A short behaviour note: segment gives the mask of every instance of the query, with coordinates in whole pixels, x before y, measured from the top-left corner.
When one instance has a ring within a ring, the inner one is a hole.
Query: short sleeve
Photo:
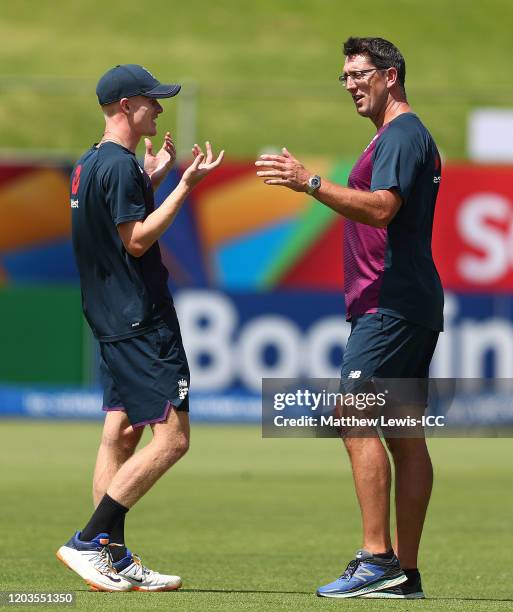
[[[103,186],[106,204],[110,209],[112,219],[116,225],[124,222],[144,219],[147,215],[142,180],[142,174],[137,162],[129,157],[121,159],[116,159],[115,163],[110,166],[103,176]]]
[[[385,130],[378,140],[373,155],[371,191],[391,189],[397,189],[403,199],[404,203],[409,197],[416,178],[420,162],[419,157],[419,149],[416,145],[413,135],[405,130],[390,128]]]

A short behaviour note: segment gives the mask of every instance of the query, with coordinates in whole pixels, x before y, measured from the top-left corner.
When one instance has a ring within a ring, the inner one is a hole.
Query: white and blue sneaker
[[[356,558],[349,563],[344,573],[336,580],[318,589],[316,593],[319,597],[342,598],[357,597],[369,593],[394,587],[408,580],[401,568],[398,560],[395,554],[390,560],[374,556],[369,551],[359,550],[356,554]]]
[[[169,575],[164,575],[149,569],[143,565],[139,557],[127,549],[127,555],[122,559],[111,564],[118,576],[129,582],[133,591],[144,591],[148,592],[165,591],[171,591],[179,589],[182,585],[182,581],[179,576]]]
[[[57,558],[69,568],[74,571],[95,591],[132,591],[132,583],[120,576],[112,569],[108,547],[109,541],[109,535],[101,532],[91,541],[83,541],[79,540],[80,532],[76,532],[67,543],[59,548],[56,554]]]

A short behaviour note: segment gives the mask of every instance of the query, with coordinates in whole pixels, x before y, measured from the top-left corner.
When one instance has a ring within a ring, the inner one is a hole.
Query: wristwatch
[[[308,183],[307,192],[309,195],[313,195],[316,190],[321,186],[321,177],[318,175],[314,175],[308,179]]]

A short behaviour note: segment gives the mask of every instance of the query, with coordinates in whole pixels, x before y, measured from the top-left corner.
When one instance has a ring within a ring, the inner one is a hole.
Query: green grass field
[[[198,84],[198,139],[210,138],[215,145],[226,149],[228,156],[253,158],[264,146],[286,146],[299,155],[324,155],[353,159],[366,144],[373,129],[369,121],[358,120],[349,97],[336,80],[342,66],[341,44],[349,35],[384,36],[397,44],[407,60],[407,87],[411,102],[432,132],[441,150],[450,159],[465,157],[467,114],[476,106],[512,106],[513,38],[510,31],[513,18],[513,4],[508,0],[471,1],[465,0],[367,0],[364,5],[336,0],[259,0],[252,2],[229,0],[182,2],[155,0],[150,5],[134,0],[3,0],[0,24],[2,92],[0,103],[0,127],[3,149],[47,150],[76,156],[100,136],[103,122],[93,94],[98,77],[115,63],[144,63],[162,79],[190,79]],[[176,100],[164,103],[169,110],[160,120],[160,132],[175,128]]]
[[[152,594],[108,594],[88,592],[81,580],[57,561],[53,553],[77,528],[81,528],[91,512],[90,483],[100,424],[3,421],[1,425],[2,504],[0,517],[2,528],[2,566],[0,590],[77,591],[77,609],[92,610],[304,610],[344,608],[354,610],[505,610],[513,608],[511,526],[512,495],[510,439],[434,440],[430,443],[437,477],[425,534],[421,563],[424,587],[430,600],[413,602],[317,599],[313,594],[315,588],[340,574],[360,544],[359,518],[347,459],[337,440],[263,440],[257,427],[194,426],[190,454],[163,479],[128,515],[128,544],[150,567],[180,574],[185,581],[181,592]]]

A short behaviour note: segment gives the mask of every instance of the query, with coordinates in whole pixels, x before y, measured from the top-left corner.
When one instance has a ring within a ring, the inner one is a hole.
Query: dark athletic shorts
[[[397,381],[409,397],[414,395],[412,384],[417,386],[415,395],[424,405],[427,400],[427,381],[430,363],[437,343],[439,332],[389,315],[378,313],[368,313],[352,319],[351,331],[344,354],[341,376],[341,388],[346,391],[359,380],[382,379],[426,379],[425,383],[411,381],[409,388],[407,382]]]
[[[128,339],[112,342],[100,343],[101,356],[100,371],[104,391],[103,404],[103,411],[125,411],[133,427],[165,421],[172,406],[177,410],[188,412],[190,404],[188,399],[190,376],[186,355],[184,350],[178,321],[174,307],[166,315],[161,326],[145,333]]]

